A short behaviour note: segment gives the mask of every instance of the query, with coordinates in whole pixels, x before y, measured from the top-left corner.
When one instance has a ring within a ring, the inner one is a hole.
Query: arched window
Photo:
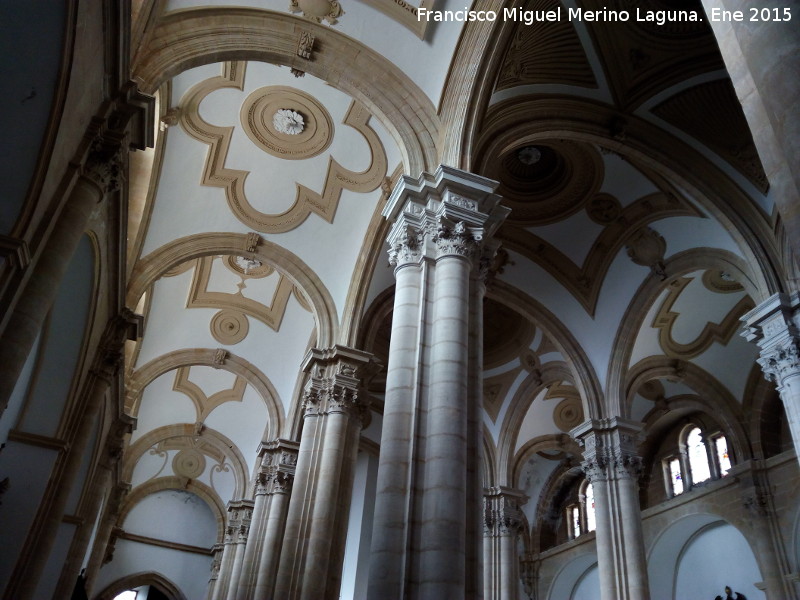
[[[691,425],[681,429],[677,440],[677,452],[666,457],[663,461],[665,482],[669,496],[674,497],[706,481],[720,478],[727,475],[732,466],[726,438],[722,433],[716,433],[707,437],[698,425]]]
[[[692,483],[695,484],[705,481],[711,478],[711,472],[707,447],[701,431],[699,427],[695,427],[689,431],[686,440],[686,444]]]
[[[596,517],[594,491],[592,484],[584,480],[580,487],[578,498],[578,503],[571,504],[567,508],[568,531],[570,539],[574,539],[585,533],[595,531],[596,527]]]

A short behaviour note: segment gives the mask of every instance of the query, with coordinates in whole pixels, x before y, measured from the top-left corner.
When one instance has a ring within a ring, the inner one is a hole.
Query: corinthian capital
[[[637,451],[641,435],[641,425],[618,417],[586,421],[570,433],[583,448],[583,458],[582,467],[587,479],[592,483],[609,480],[632,479],[637,482],[642,472],[642,460]]]
[[[368,416],[369,403],[368,396],[362,389],[379,368],[379,364],[373,355],[359,350],[337,345],[328,349],[312,349],[304,361],[303,368],[310,376],[304,394],[306,417],[334,413],[342,413],[359,418],[363,422]]]
[[[780,389],[788,377],[800,375],[800,292],[791,295],[777,294],[771,297],[742,317],[746,327],[741,334],[749,341],[755,342],[761,350],[758,361],[767,379],[774,382]]]
[[[500,205],[500,196],[494,193],[498,183],[464,171],[441,165],[434,173],[423,173],[416,179],[406,176],[401,178],[391,195],[382,215],[394,223],[387,239],[391,264],[400,267],[410,263],[417,263],[423,258],[434,259],[441,256],[463,256],[477,261],[484,245],[494,233],[508,214],[509,208]]]

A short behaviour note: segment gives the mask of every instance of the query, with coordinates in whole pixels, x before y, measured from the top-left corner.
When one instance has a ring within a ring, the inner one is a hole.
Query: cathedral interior
[[[275,600],[292,599],[681,600],[719,596],[800,600],[800,118],[800,5],[790,0],[475,0],[468,8],[500,15],[495,19],[436,22],[420,12],[465,9],[457,0],[28,0],[0,4],[4,101],[0,263],[0,594],[4,600]],[[574,10],[660,11],[664,21],[567,19]],[[529,22],[505,17],[514,7],[534,17]]]

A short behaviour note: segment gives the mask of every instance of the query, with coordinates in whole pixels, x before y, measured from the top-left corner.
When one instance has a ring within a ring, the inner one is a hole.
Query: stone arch
[[[109,585],[95,597],[95,600],[112,600],[120,593],[127,590],[145,585],[155,586],[172,600],[187,600],[180,588],[170,580],[157,572],[139,572],[122,577]]]
[[[625,410],[629,412],[635,390],[644,383],[656,379],[665,378],[682,382],[694,390],[698,396],[682,396],[671,402],[668,411],[655,408],[645,417],[645,428],[648,438],[646,444],[650,443],[650,436],[659,430],[662,418],[670,411],[685,408],[705,413],[721,426],[728,437],[728,441],[738,461],[751,459],[750,446],[747,432],[742,425],[743,421],[741,406],[722,383],[703,369],[693,363],[662,357],[648,357],[635,365],[629,370]]]
[[[534,398],[544,389],[553,383],[565,380],[572,381],[572,375],[565,363],[543,365],[540,374],[530,373],[520,385],[511,400],[501,427],[501,433],[497,445],[497,472],[504,480],[497,485],[512,485],[515,480],[513,476],[516,459],[514,448],[518,440],[519,430]]]
[[[602,417],[603,395],[602,390],[593,367],[587,355],[566,327],[546,308],[532,297],[502,281],[495,280],[487,293],[487,297],[498,300],[539,326],[569,363],[572,382],[581,394],[585,419]]]
[[[620,117],[614,108],[598,101],[568,97],[551,97],[522,101],[515,99],[494,104],[483,116],[484,121],[481,135],[474,144],[472,171],[481,173],[487,157],[501,155],[515,147],[554,137],[563,140],[580,141],[598,145],[633,160],[678,185],[703,204],[726,228],[742,251],[747,263],[758,266],[756,274],[759,293],[756,302],[784,289],[784,275],[781,271],[781,259],[769,221],[744,191],[712,162],[693,148],[659,127],[640,118],[626,115],[623,134],[613,136],[608,125]]]
[[[512,485],[518,485],[522,470],[528,459],[538,452],[544,450],[550,450],[557,449],[567,454],[571,454],[576,457],[580,457],[582,454],[581,450],[577,443],[567,434],[562,433],[542,436],[530,440],[524,444],[514,456],[510,471],[510,481]]]
[[[556,600],[572,597],[572,594],[578,584],[591,570],[597,566],[597,558],[596,553],[585,553],[572,559],[563,566],[558,572],[554,578],[546,597],[552,600]]]
[[[153,479],[137,487],[126,496],[120,511],[117,521],[118,525],[124,523],[127,516],[134,506],[145,497],[156,492],[164,490],[177,490],[189,492],[199,497],[208,505],[215,517],[217,524],[217,543],[223,544],[226,519],[226,510],[225,505],[215,490],[203,483],[192,479],[187,482],[176,476],[168,476]]]
[[[144,453],[155,444],[164,440],[177,437],[198,437],[194,424],[173,424],[157,428],[147,433],[127,448],[122,468],[122,477],[124,481],[130,481],[137,462]],[[245,459],[241,452],[230,439],[216,430],[205,428],[200,435],[226,456],[232,464],[236,485],[233,498],[240,498],[245,496],[249,479],[247,472]]]
[[[424,170],[431,170],[437,166],[436,144],[439,138],[440,120],[431,101],[399,68],[376,52],[335,29],[287,14],[256,8],[207,7],[173,12],[162,17],[148,38],[147,51],[140,51],[134,58],[132,70],[144,91],[151,93],[169,78],[191,67],[227,60],[255,60],[288,66],[314,75],[361,102],[380,119],[398,143],[406,172],[415,176]],[[298,38],[302,32],[311,33],[316,40],[313,60],[305,60],[297,55]]]
[[[733,527],[744,539],[750,548],[754,562],[760,567],[748,539],[738,527],[721,517],[710,513],[702,512],[683,516],[669,522],[654,538],[647,553],[648,576],[651,594],[655,597],[675,598],[677,575],[681,560],[692,542],[697,536],[714,528],[726,526]]]
[[[762,300],[759,281],[743,260],[724,250],[705,248],[688,250],[674,255],[665,261],[665,270],[667,277],[663,280],[651,273],[638,288],[621,321],[613,344],[607,378],[607,393],[612,410],[618,415],[626,417],[630,414],[630,401],[628,397],[630,377],[629,364],[635,341],[638,336],[649,308],[659,295],[672,280],[689,272],[704,268],[717,268],[734,273],[737,279],[756,302]]]
[[[210,366],[228,371],[242,377],[254,388],[264,401],[268,412],[268,423],[263,439],[276,439],[283,429],[285,420],[283,406],[279,396],[269,379],[254,365],[248,361],[227,351],[220,362],[218,350],[200,348],[179,350],[154,358],[131,374],[127,386],[126,409],[131,414],[135,416],[144,389],[157,378],[170,371],[183,366]]]
[[[300,289],[311,304],[317,327],[317,347],[329,347],[336,343],[339,328],[337,311],[332,296],[318,276],[299,257],[279,245],[253,233],[248,234],[215,232],[188,236],[172,241],[139,260],[131,275],[126,301],[128,307],[134,309],[142,296],[164,273],[187,261],[204,256],[219,255],[245,255],[256,258],[274,268],[287,277]]]

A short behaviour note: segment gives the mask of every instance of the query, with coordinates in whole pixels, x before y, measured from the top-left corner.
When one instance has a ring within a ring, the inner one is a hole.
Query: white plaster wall
[[[596,600],[599,596],[600,583],[599,580],[599,572],[596,564],[581,576],[575,587],[571,596],[571,600]]]
[[[764,599],[766,595],[755,587],[754,583],[761,582],[762,578],[749,545],[743,535],[734,527],[728,524],[721,524],[703,530],[690,540],[683,549],[676,571],[674,597],[655,597],[651,600],[677,600],[691,598],[713,598],[718,595],[724,596],[724,588],[727,584],[736,592],[742,593],[750,600]]]
[[[137,504],[126,517],[123,528],[127,532],[169,541],[209,548],[216,543],[217,533],[217,525],[214,514],[205,502],[194,494],[180,490],[164,490],[148,495]]]
[[[43,570],[39,578],[34,598],[40,598],[44,599],[53,597],[62,569],[68,557],[68,553],[77,528],[74,524],[61,523],[58,528],[53,546]]]
[[[341,600],[365,600],[367,592],[369,561],[376,489],[378,458],[361,451],[358,456],[349,518],[340,596]]]
[[[88,236],[83,236],[70,263],[50,313],[48,329],[44,341],[43,356],[39,372],[47,376],[36,377],[20,428],[26,431],[47,436],[55,436],[78,362],[86,329],[94,285],[94,250]]]

